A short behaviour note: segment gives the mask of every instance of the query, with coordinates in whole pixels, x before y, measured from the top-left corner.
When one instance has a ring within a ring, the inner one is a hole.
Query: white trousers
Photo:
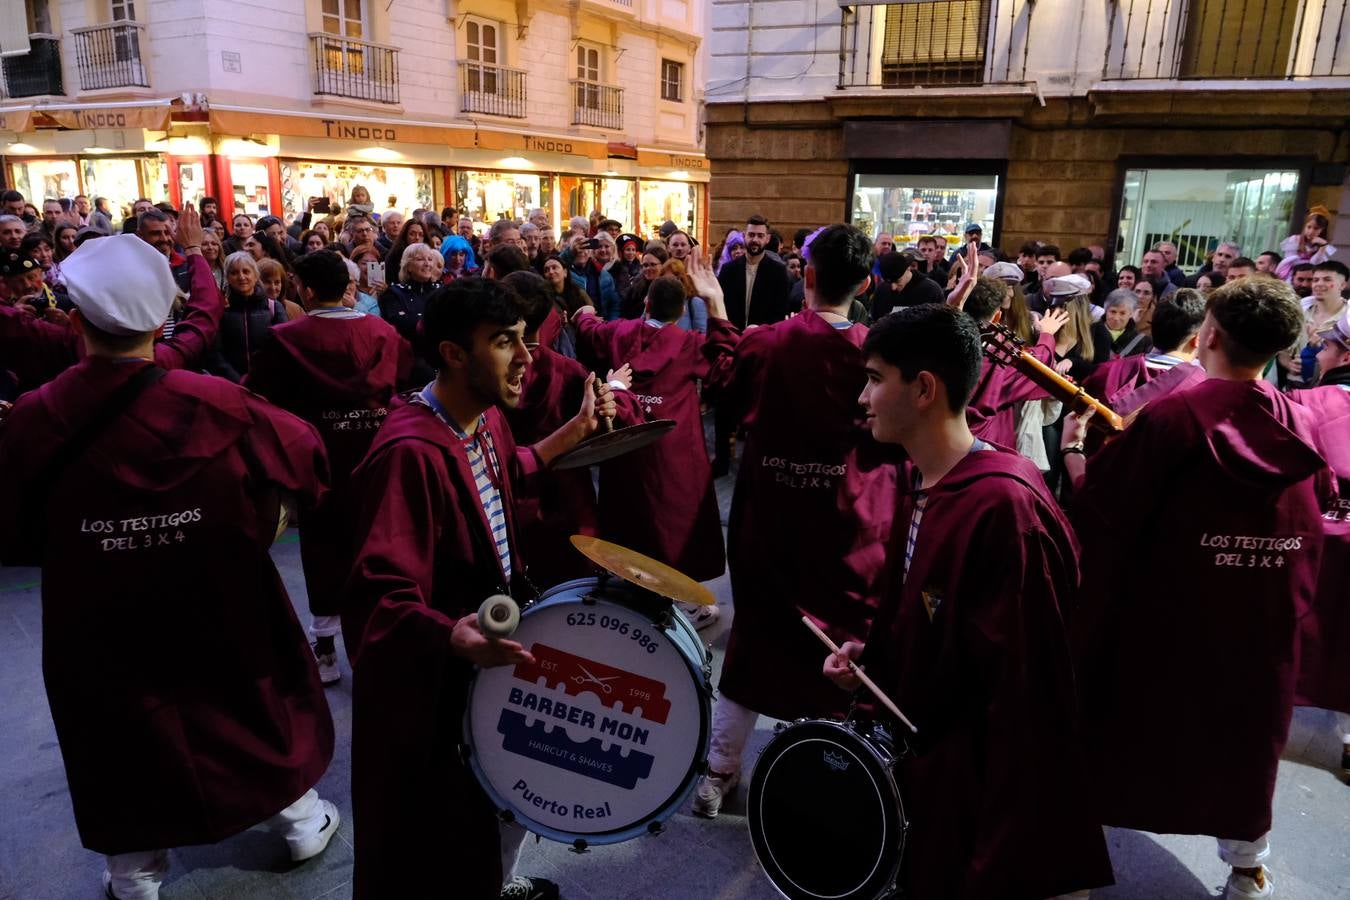
[[[107,870],[111,878],[110,887],[117,900],[157,900],[162,882],[169,869],[169,854],[167,848],[106,856]],[[261,824],[291,842],[302,842],[321,831],[327,823],[323,805],[316,791],[311,788],[298,800]]]
[[[758,713],[739,704],[724,695],[719,695],[714,708],[708,760],[708,766],[711,771],[726,774],[736,773],[740,771],[743,752],[759,717]]]
[[[526,836],[528,833],[524,827],[514,822],[499,822],[499,832],[501,852],[501,865],[504,885],[509,883],[514,876],[519,854]]]
[[[340,616],[335,615],[329,616],[317,616],[313,616],[310,632],[312,638],[336,637],[341,631],[341,623]]]
[[[1217,838],[1219,857],[1231,867],[1249,869],[1259,867],[1270,857],[1269,832],[1253,842],[1221,838]]]

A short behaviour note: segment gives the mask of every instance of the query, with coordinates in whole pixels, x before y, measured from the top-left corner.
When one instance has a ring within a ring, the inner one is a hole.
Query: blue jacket
[[[582,272],[570,266],[568,270],[573,279],[590,297],[597,310],[605,320],[615,320],[620,318],[621,301],[614,281],[609,272],[598,268],[589,261]]]

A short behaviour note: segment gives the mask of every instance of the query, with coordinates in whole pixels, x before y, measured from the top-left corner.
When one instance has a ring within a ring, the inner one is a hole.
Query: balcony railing
[[[326,33],[310,33],[315,83],[314,92],[320,94],[391,104],[399,103],[399,86],[398,49]]]
[[[30,50],[25,55],[5,57],[0,61],[0,71],[4,75],[0,80],[0,96],[7,98],[21,98],[48,95],[64,95],[59,39],[51,35],[34,34],[29,36]]]
[[[460,80],[461,112],[478,113],[515,118],[526,118],[526,71],[474,62],[460,62]]]
[[[842,1],[839,87],[901,87],[1019,83],[1025,80],[1027,45],[1026,27],[1016,20],[1026,7],[1015,0],[931,0],[880,5],[847,5]]]
[[[1102,71],[1103,79],[1283,79],[1350,75],[1350,4],[1343,0],[1110,0],[1107,6],[1109,32],[1107,54]]]
[[[82,91],[131,87],[149,87],[149,80],[142,56],[143,23],[122,21],[103,25],[72,29],[77,68]]]
[[[623,89],[586,80],[575,79],[570,81],[573,95],[573,112],[572,125],[588,125],[616,131],[623,129]]]

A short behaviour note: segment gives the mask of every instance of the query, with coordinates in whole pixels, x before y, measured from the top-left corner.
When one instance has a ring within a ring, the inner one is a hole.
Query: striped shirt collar
[[[312,317],[342,319],[362,318],[366,314],[355,309],[340,306],[338,307],[318,307],[308,311],[307,315]]]

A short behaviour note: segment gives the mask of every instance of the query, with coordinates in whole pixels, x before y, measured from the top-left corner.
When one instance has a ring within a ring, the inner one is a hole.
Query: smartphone
[[[385,276],[386,271],[384,262],[371,261],[366,263],[367,269],[367,282],[369,286],[378,283],[386,283]]]
[[[312,211],[326,214],[331,212],[331,201],[326,197],[311,198],[312,207]]]

